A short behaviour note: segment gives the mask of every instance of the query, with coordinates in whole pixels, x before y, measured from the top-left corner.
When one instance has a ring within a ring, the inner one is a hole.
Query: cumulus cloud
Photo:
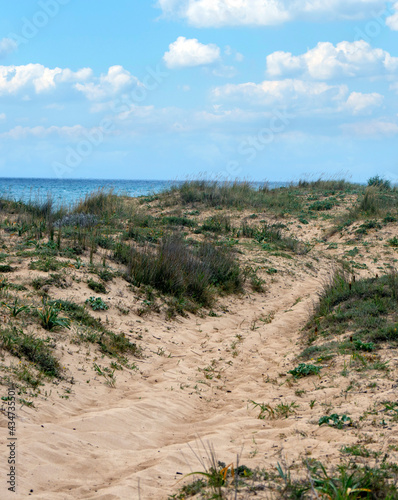
[[[168,68],[174,68],[191,67],[210,64],[214,63],[220,59],[220,48],[213,44],[206,45],[201,43],[196,39],[188,39],[180,35],[177,40],[169,45],[169,51],[164,54],[164,60]]]
[[[327,0],[323,1],[317,0],[159,0],[159,5],[165,14],[184,18],[191,24],[198,27],[213,27],[247,25],[257,25],[264,26],[281,24],[296,19],[315,20],[354,19],[363,18],[370,15],[376,8],[382,8],[386,3],[382,0]]]
[[[56,88],[57,83],[65,83],[80,80],[85,80],[91,77],[92,71],[88,68],[74,72],[69,69],[65,69],[57,68],[51,69],[39,64],[28,64],[19,66],[0,66],[0,96],[16,94],[21,91],[25,92],[31,90],[37,94],[45,92]]]
[[[377,93],[364,94],[359,92],[352,92],[348,98],[346,104],[347,109],[351,111],[354,115],[371,113],[373,110],[379,108],[383,104],[384,98],[383,96]]]
[[[0,58],[4,57],[10,53],[16,51],[18,47],[17,43],[13,40],[9,38],[4,38],[0,40]]]
[[[272,77],[291,76],[299,74],[308,76],[318,80],[326,80],[344,77],[377,76],[391,74],[398,71],[398,58],[381,49],[373,48],[364,40],[352,42],[342,41],[335,46],[329,42],[320,42],[316,47],[301,55],[295,56],[290,53],[278,51],[271,54],[267,57],[267,74]]]
[[[219,102],[243,102],[247,106],[258,110],[259,106],[270,109],[275,106],[282,106],[297,115],[319,115],[323,113],[344,113],[350,115],[367,115],[383,105],[384,98],[381,94],[371,93],[349,92],[347,85],[330,85],[324,82],[315,82],[293,79],[266,81],[259,84],[251,83],[237,84],[230,84],[218,87],[213,90],[213,98]]]
[[[142,86],[138,79],[121,66],[113,66],[109,68],[108,72],[97,77],[93,73],[92,68],[85,68],[74,71],[68,68],[48,68],[40,64],[29,64],[18,66],[0,66],[0,96],[11,95],[19,95],[25,100],[31,100],[32,95],[44,94],[62,88],[83,94],[88,100],[97,102],[113,98],[124,93],[137,86]]]
[[[398,31],[398,2],[396,2],[393,7],[395,11],[395,13],[390,16],[386,19],[386,23],[390,28],[391,29],[395,31]]]
[[[76,83],[75,88],[82,93],[91,101],[99,101],[115,97],[116,96],[121,93],[126,92],[134,87],[142,86],[138,79],[121,66],[117,65],[109,68],[108,73],[102,75],[98,78],[96,78],[92,81],[85,83]]]

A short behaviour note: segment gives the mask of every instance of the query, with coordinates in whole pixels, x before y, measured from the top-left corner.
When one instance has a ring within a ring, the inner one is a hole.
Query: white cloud
[[[76,83],[75,88],[86,96],[86,98],[92,101],[100,101],[106,99],[112,98],[121,93],[126,92],[134,87],[142,86],[138,79],[121,66],[117,65],[109,68],[108,73],[104,75],[104,74],[90,82],[84,83]]]
[[[351,136],[352,135],[363,137],[375,137],[375,138],[388,136],[387,137],[394,136],[398,134],[398,127],[397,123],[392,122],[388,121],[381,121],[373,120],[371,121],[355,123],[345,124],[341,126],[342,131]]]
[[[338,19],[357,19],[370,16],[375,9],[382,8],[386,2],[381,0],[244,0],[159,0],[159,5],[165,14],[184,18],[191,24],[198,27],[213,27],[247,25],[260,26],[276,25],[296,19],[317,20],[326,21]]]
[[[74,72],[69,69],[65,69],[57,68],[51,69],[39,64],[29,64],[18,66],[0,66],[0,95],[11,95],[20,92],[25,92],[32,90],[37,94],[45,92],[56,88],[57,83],[61,83],[88,79],[91,75],[92,71],[88,68]]]
[[[0,120],[3,121],[7,119],[5,118],[7,118],[5,113],[1,113],[0,116]]]
[[[260,105],[266,106],[280,104],[297,108],[307,107],[311,109],[315,110],[315,106],[324,106],[340,104],[346,101],[348,93],[348,88],[344,85],[336,85],[332,86],[322,82],[311,82],[294,79],[285,79],[287,80],[269,81],[265,81],[259,84],[251,83],[237,84],[230,84],[213,89],[213,97],[217,99],[238,100],[242,100],[255,106]]]
[[[91,101],[97,101],[109,100],[138,86],[142,86],[138,79],[121,66],[111,66],[107,73],[96,77],[91,68],[85,68],[74,71],[68,68],[48,68],[40,64],[28,64],[19,66],[0,66],[0,97],[6,95],[16,95],[25,100],[31,100],[33,95],[43,94],[63,88],[73,92],[79,92]]]
[[[299,56],[294,56],[290,53],[284,52],[274,52],[267,57],[267,72],[272,77],[290,76],[300,74],[319,80],[326,80],[343,77],[376,76],[391,74],[398,71],[398,58],[381,49],[374,49],[365,41],[361,40],[354,42],[342,41],[335,46],[329,42],[321,42],[314,48]]]
[[[272,109],[276,107],[282,107],[292,113],[303,116],[341,113],[349,115],[366,115],[381,107],[385,97],[377,93],[366,93],[355,92],[349,93],[347,85],[330,85],[324,82],[315,82],[293,79],[284,80],[270,80],[257,84],[251,82],[237,85],[230,84],[215,88],[212,94],[216,102],[239,102],[245,105],[247,109],[258,109],[262,106],[266,109]]]
[[[213,44],[206,45],[201,43],[196,39],[187,39],[181,36],[174,42],[169,45],[169,51],[164,54],[164,60],[168,68],[173,68],[190,67],[202,65],[212,64],[220,59],[220,48]]]
[[[348,98],[346,104],[347,109],[351,111],[354,115],[371,113],[373,110],[378,108],[382,105],[384,98],[383,96],[377,93],[365,94],[358,92],[352,92]]]
[[[395,13],[390,16],[386,19],[386,23],[390,28],[391,29],[395,31],[398,31],[398,2],[396,2],[393,6]]]

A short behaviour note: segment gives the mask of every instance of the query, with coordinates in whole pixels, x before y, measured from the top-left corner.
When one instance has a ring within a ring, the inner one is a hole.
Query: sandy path
[[[74,373],[78,373],[71,398],[36,402],[37,411],[21,408],[18,412],[18,494],[8,498],[26,498],[33,489],[31,496],[45,500],[72,499],[161,499],[176,491],[175,483],[184,473],[203,469],[190,447],[201,457],[206,457],[204,443],[213,443],[219,459],[229,463],[236,460],[236,454],[241,453],[240,462],[250,466],[271,464],[275,466],[283,446],[290,459],[297,458],[300,451],[297,445],[302,436],[294,431],[305,425],[301,414],[288,419],[271,421],[257,419],[258,412],[248,401],[273,403],[297,400],[286,385],[266,383],[266,377],[276,378],[290,369],[300,328],[307,320],[316,292],[321,286],[321,276],[305,278],[274,283],[268,292],[230,301],[228,312],[219,317],[194,317],[166,323],[154,318],[145,320],[146,336],[141,343],[147,346],[146,357],[137,363],[142,372],[117,372],[116,389],[109,388],[85,366],[77,352],[69,352],[68,363]],[[318,447],[323,434],[327,442],[331,431],[327,429],[315,430]],[[257,320],[273,312],[275,316],[270,325]],[[155,355],[159,347],[165,350],[165,355]],[[308,438],[308,446],[315,446],[314,438]],[[290,439],[281,440],[281,436],[293,433]],[[327,446],[322,446],[322,454],[327,454]]]

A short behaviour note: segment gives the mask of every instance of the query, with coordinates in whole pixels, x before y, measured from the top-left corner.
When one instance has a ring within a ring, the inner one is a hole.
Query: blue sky
[[[21,177],[132,179],[181,179],[203,176],[212,178],[287,181],[305,177],[343,177],[362,182],[375,173],[398,182],[398,3],[373,0],[119,0],[19,0],[3,3],[0,23],[0,177]]]

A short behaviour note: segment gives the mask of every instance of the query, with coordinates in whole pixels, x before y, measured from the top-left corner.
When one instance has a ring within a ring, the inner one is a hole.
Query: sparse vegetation
[[[128,386],[132,394],[147,376],[169,394],[187,392],[211,417],[227,408],[235,418],[250,419],[248,460],[269,451],[259,430],[268,432],[280,462],[264,470],[214,461],[171,498],[216,498],[265,496],[269,498],[397,498],[396,444],[385,436],[395,435],[398,418],[398,407],[393,397],[397,368],[394,356],[398,342],[398,296],[396,224],[398,220],[398,190],[382,179],[374,177],[365,187],[341,181],[306,181],[274,190],[264,185],[194,181],[180,184],[167,192],[134,200],[103,190],[88,196],[74,208],[57,210],[51,202],[39,204],[0,203],[0,310],[2,314],[0,370],[2,385],[15,385],[27,412],[40,398],[40,406],[61,397],[63,405],[86,384],[108,385],[118,392]],[[311,277],[313,287],[332,265],[341,269],[326,282],[317,300],[300,283]],[[327,470],[316,458],[324,458],[322,446],[313,446],[312,440],[324,440],[327,434],[343,437],[328,444]],[[300,332],[303,349],[297,353],[298,331],[285,331],[303,320],[310,310],[310,319]],[[295,463],[288,467],[282,457],[285,449],[293,450]],[[247,391],[256,386],[255,392],[243,399],[236,389]],[[249,377],[241,376],[250,362],[254,368]],[[158,370],[154,378],[149,365],[154,359]],[[79,360],[79,372],[69,360]],[[165,383],[171,365],[174,375]],[[327,242],[335,229],[341,233]],[[281,337],[283,353],[276,347]]]
[[[105,310],[109,309],[109,308],[105,302],[100,297],[94,298],[96,297],[91,297],[85,301],[86,303],[90,305],[92,309],[96,311],[99,310]]]

